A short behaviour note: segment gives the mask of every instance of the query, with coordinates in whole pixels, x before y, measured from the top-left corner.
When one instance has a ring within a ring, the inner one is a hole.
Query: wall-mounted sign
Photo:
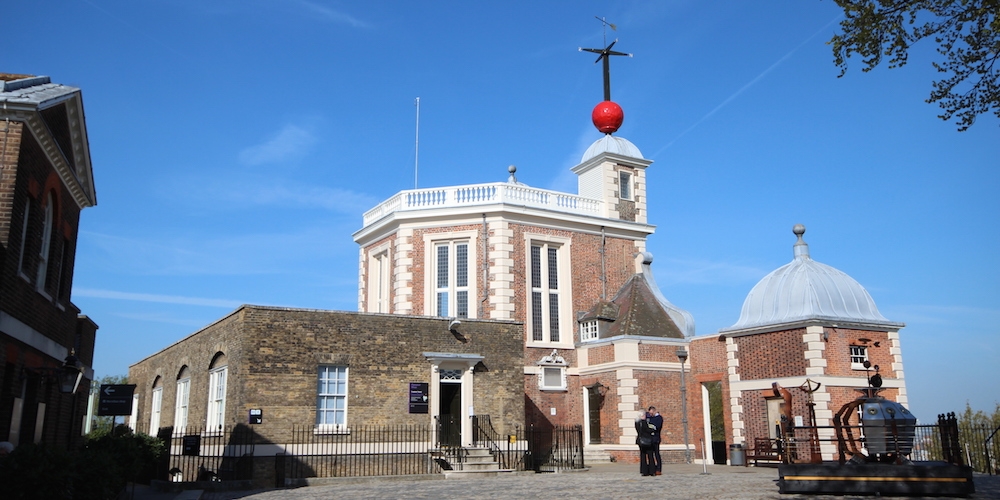
[[[261,424],[263,419],[262,414],[262,409],[249,409],[249,415],[248,422],[250,425]]]
[[[411,383],[409,385],[409,413],[414,414],[425,414],[429,413],[429,400],[428,383]]]

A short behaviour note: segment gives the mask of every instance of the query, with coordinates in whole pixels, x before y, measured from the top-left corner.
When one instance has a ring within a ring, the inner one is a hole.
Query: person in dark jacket
[[[647,413],[643,412],[636,418],[635,425],[637,433],[636,443],[639,447],[640,455],[640,472],[642,476],[654,476],[656,471],[654,461],[654,441],[656,434],[656,428],[650,424]]]
[[[654,406],[650,406],[647,411],[646,417],[649,427],[654,428],[652,457],[655,475],[662,475],[662,458],[660,453],[661,433],[663,425],[663,417],[659,414]]]

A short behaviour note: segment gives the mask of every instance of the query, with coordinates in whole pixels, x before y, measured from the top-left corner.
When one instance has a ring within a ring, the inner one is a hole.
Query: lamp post
[[[685,379],[685,363],[688,356],[688,351],[683,348],[678,348],[676,354],[681,364],[681,372],[680,376],[681,388],[682,421],[684,437],[685,455],[685,462],[691,464],[691,452],[689,446],[688,419],[687,410],[687,391]]]

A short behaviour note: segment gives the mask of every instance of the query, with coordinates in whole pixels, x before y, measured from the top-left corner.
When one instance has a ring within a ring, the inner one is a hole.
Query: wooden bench
[[[754,438],[754,447],[747,451],[745,458],[746,458],[744,465],[748,467],[751,459],[756,467],[759,461],[772,462],[783,462],[783,456],[778,440],[767,438]]]

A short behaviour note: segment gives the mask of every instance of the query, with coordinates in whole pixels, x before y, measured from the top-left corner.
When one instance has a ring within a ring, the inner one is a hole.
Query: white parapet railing
[[[495,204],[508,204],[585,215],[604,216],[604,201],[571,194],[535,188],[511,183],[500,182],[495,183],[432,188],[401,191],[367,212],[363,216],[363,225],[367,226],[390,214],[398,212]]]

